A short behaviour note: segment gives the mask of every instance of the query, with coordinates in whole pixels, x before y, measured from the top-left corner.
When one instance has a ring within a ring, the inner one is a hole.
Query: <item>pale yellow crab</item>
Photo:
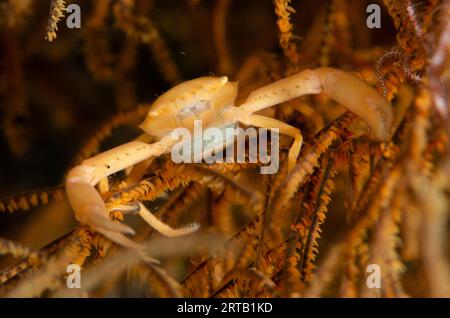
[[[184,82],[166,92],[153,103],[146,118],[140,127],[145,133],[159,141],[150,144],[137,140],[129,142],[97,155],[84,161],[70,171],[66,179],[66,189],[69,201],[75,213],[76,219],[124,247],[137,248],[141,247],[125,235],[135,233],[130,227],[122,223],[113,222],[109,217],[109,213],[102,198],[95,188],[100,181],[112,174],[135,165],[151,157],[155,157],[170,152],[171,148],[177,141],[171,138],[171,131],[176,128],[184,127],[192,131],[195,120],[201,120],[204,128],[214,127],[218,128],[240,123],[251,126],[278,129],[280,133],[294,138],[288,154],[288,172],[294,168],[302,143],[302,135],[298,129],[276,119],[254,114],[263,109],[308,94],[324,93],[366,121],[376,139],[387,140],[392,120],[392,110],[390,105],[376,90],[360,79],[346,72],[326,67],[311,70],[306,70],[253,91],[248,97],[245,102],[238,106],[234,105],[238,90],[238,82],[229,82],[227,77],[203,77]],[[172,229],[152,215],[142,204],[138,203],[140,208],[139,215],[159,232],[169,236],[183,235],[197,230],[198,225],[179,229]]]

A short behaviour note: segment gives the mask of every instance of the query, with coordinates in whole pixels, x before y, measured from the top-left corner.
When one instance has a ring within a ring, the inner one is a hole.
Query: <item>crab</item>
[[[134,166],[141,162],[170,152],[172,146],[177,142],[170,136],[173,130],[180,127],[193,131],[195,120],[201,120],[204,128],[216,127],[221,128],[231,125],[236,126],[240,124],[270,129],[279,129],[280,133],[293,138],[288,154],[288,173],[295,167],[303,139],[299,129],[276,119],[257,114],[261,110],[307,94],[316,94],[323,93],[363,119],[368,125],[374,138],[381,141],[387,140],[390,136],[390,128],[392,121],[392,110],[388,101],[366,82],[351,74],[334,68],[322,67],[315,69],[308,69],[262,87],[250,93],[247,99],[239,106],[235,105],[238,89],[238,83],[229,81],[227,77],[202,77],[184,82],[172,88],[155,100],[140,127],[148,137],[152,137],[157,142],[149,143],[140,138],[91,157],[69,171],[65,182],[68,199],[78,221],[90,227],[118,244],[128,248],[142,248],[139,244],[130,239],[126,234],[134,234],[133,229],[125,224],[112,221],[103,199],[95,187],[103,180],[114,173]],[[141,203],[137,203],[138,214],[151,226],[164,235],[172,237],[192,233],[199,228],[195,225],[174,229],[159,220]],[[115,207],[123,212],[137,210],[135,206]],[[216,149],[227,145],[215,145]]]

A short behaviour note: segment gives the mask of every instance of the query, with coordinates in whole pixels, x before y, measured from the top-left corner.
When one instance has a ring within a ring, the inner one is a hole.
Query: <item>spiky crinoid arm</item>
[[[61,18],[63,18],[65,14],[66,9],[65,2],[64,0],[52,0],[50,5],[49,20],[48,18],[47,32],[45,36],[45,40],[46,39],[50,42],[51,42],[57,37],[56,32],[58,29],[57,25]]]

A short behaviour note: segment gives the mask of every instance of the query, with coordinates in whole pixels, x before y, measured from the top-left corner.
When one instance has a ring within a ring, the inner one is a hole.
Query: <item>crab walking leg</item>
[[[126,180],[127,183],[130,184],[137,183],[143,177],[150,166],[152,162],[152,160],[147,159],[135,165],[131,168]]]
[[[68,174],[66,180],[66,190],[69,202],[75,213],[76,219],[82,223],[90,226],[95,230],[109,238],[117,243],[127,247],[135,248],[139,246],[122,234],[134,234],[134,231],[129,227],[121,223],[115,223],[110,218],[104,202],[100,194],[94,187],[101,179],[153,156],[157,156],[167,152],[174,143],[170,136],[168,136],[153,144],[149,144],[139,141],[133,141],[114,148],[84,161],[80,165],[73,168]]]
[[[193,233],[199,229],[199,225],[195,223],[190,224],[187,226],[175,229],[170,227],[170,226],[161,221],[150,212],[143,204],[139,202],[139,208],[138,214],[152,227],[157,231],[162,234],[168,237],[176,237],[185,235]]]
[[[388,101],[373,88],[364,81],[353,75],[337,69],[326,67],[322,67],[312,70],[306,70],[270,84],[256,90],[251,93],[243,104],[238,107],[242,113],[249,115],[255,112],[282,102],[308,94],[313,94],[324,93],[366,121],[372,129],[375,137],[381,140],[385,140],[389,138],[389,133],[393,115],[391,106]]]
[[[322,88],[319,77],[315,76],[315,71],[309,70],[305,70],[298,73],[272,83],[252,91],[243,104],[239,106],[240,110],[248,114],[250,114],[274,105],[308,94],[317,94],[322,92]]]
[[[259,115],[249,115],[251,116],[237,118],[238,121],[246,125],[267,128],[269,129],[278,128],[282,134],[295,138],[289,150],[288,157],[288,172],[292,171],[296,164],[297,160],[302,144],[303,138],[299,129],[278,120],[272,118]]]
[[[140,208],[138,203],[136,201],[135,203],[131,203],[127,205],[116,205],[113,207],[109,209],[109,212],[119,211],[125,214],[132,213],[137,213],[137,212]]]

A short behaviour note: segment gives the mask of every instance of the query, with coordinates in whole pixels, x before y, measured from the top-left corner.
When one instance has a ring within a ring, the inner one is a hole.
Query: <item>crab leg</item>
[[[262,109],[308,94],[313,94],[324,93],[366,121],[372,129],[375,137],[381,140],[385,140],[389,138],[389,132],[392,119],[392,110],[390,104],[373,88],[364,81],[349,73],[332,68],[326,67],[322,67],[312,70],[306,70],[270,84],[256,90],[252,92],[244,103],[237,108],[239,113],[244,116],[249,115]]]
[[[139,207],[138,214],[152,227],[157,231],[162,234],[168,237],[176,237],[186,235],[194,232],[199,229],[199,225],[195,223],[190,224],[187,226],[175,229],[171,227],[165,223],[161,221],[150,212],[143,204],[139,202]]]
[[[124,224],[113,222],[110,218],[102,197],[94,187],[100,180],[108,176],[153,156],[158,156],[168,151],[174,142],[169,135],[160,141],[152,144],[148,144],[140,141],[133,141],[122,145],[97,155],[82,162],[81,165],[74,167],[68,174],[66,180],[66,190],[69,202],[71,206],[74,210],[76,219],[82,223],[90,226],[95,230],[121,245],[132,248],[136,248],[140,246],[135,243],[123,234],[134,234],[133,230]]]
[[[287,135],[294,138],[294,141],[289,150],[288,159],[288,172],[292,171],[295,166],[302,144],[303,138],[299,129],[296,128],[278,120],[272,118],[259,115],[249,115],[251,116],[241,117],[237,118],[238,121],[246,125],[259,127],[263,127],[278,128],[282,134]]]

